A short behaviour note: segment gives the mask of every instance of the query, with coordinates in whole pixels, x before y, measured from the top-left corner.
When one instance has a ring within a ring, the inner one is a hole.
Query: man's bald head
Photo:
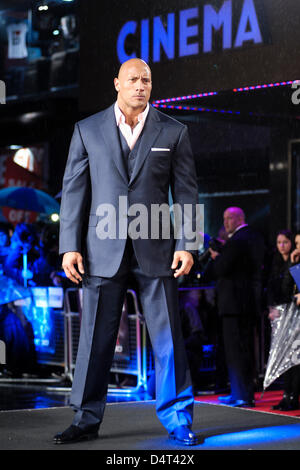
[[[123,74],[128,72],[128,68],[135,67],[142,67],[147,68],[151,77],[151,70],[147,63],[143,60],[139,58],[133,58],[131,59],[130,59],[121,64],[120,69],[119,67],[118,78]]]
[[[244,212],[241,208],[237,207],[230,207],[225,210],[223,217],[224,221],[224,227],[226,231],[228,234],[233,233],[236,229],[236,228],[245,223],[245,216]]]

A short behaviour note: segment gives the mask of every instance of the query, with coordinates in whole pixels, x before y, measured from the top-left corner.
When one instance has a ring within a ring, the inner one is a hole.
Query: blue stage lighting
[[[268,449],[270,448],[270,444],[274,442],[274,449],[277,448],[280,443],[284,444],[284,441],[290,441],[294,440],[299,442],[300,436],[300,423],[284,425],[257,428],[236,432],[231,432],[208,437],[206,438],[202,448],[211,448],[220,449],[224,448],[229,449],[263,449],[265,444],[268,444]]]

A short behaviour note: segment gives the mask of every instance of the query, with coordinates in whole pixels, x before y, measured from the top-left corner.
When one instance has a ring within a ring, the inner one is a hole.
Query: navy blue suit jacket
[[[83,253],[85,269],[88,274],[105,277],[112,277],[120,266],[126,243],[127,228],[130,218],[124,210],[118,220],[120,196],[128,198],[128,205],[143,203],[151,216],[151,204],[169,204],[169,188],[171,188],[173,203],[179,204],[182,209],[184,204],[192,204],[194,208],[191,223],[195,223],[195,206],[198,202],[198,193],[194,160],[186,126],[170,117],[160,112],[151,106],[141,136],[133,172],[129,180],[121,149],[114,111],[114,104],[108,108],[76,123],[71,143],[63,181],[63,186],[60,219],[60,254],[70,251],[77,251]],[[185,235],[180,239],[175,239],[172,233],[170,239],[163,239],[161,229],[158,239],[148,239],[138,238],[133,240],[133,247],[140,266],[144,273],[151,276],[165,276],[172,275],[171,267],[174,251],[187,249]],[[111,204],[116,210],[117,219],[116,228],[116,238],[99,239],[96,228],[101,218],[98,205]]]

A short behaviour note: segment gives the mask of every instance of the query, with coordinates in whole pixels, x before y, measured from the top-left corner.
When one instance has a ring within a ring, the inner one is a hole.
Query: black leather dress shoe
[[[231,403],[231,405],[229,406],[235,407],[246,408],[255,407],[255,403],[254,400],[249,401],[241,400],[236,400],[235,402]]]
[[[229,405],[235,402],[236,400],[231,396],[233,395],[229,395],[225,396],[219,396],[218,399],[219,402],[224,404]]]
[[[289,395],[285,393],[284,394],[282,400],[276,405],[275,405],[271,408],[274,410],[287,411],[298,410],[299,408],[299,402],[298,395],[294,396],[295,395]]]
[[[188,446],[197,445],[199,442],[197,437],[194,433],[188,426],[184,425],[182,425],[174,429],[174,431],[169,434],[169,438],[175,440],[177,443]]]
[[[222,397],[218,397],[218,399],[220,402],[229,406],[236,407],[248,408],[249,407],[255,407],[255,402],[254,400],[244,401],[246,400],[235,399],[230,395]]]
[[[54,443],[57,444],[62,444],[75,443],[80,441],[96,439],[98,436],[98,429],[92,429],[86,430],[82,429],[77,426],[71,425],[71,426],[61,433],[56,434],[53,439]]]

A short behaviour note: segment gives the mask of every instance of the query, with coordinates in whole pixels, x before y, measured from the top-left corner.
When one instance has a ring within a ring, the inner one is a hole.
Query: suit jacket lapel
[[[124,161],[122,154],[114,110],[114,104],[103,113],[100,125],[100,129],[110,154],[114,160],[116,167],[124,180],[128,185],[128,176]],[[136,179],[144,163],[146,158],[149,154],[153,145],[161,130],[161,125],[159,115],[151,105],[149,111],[142,133],[139,148],[137,153],[135,165],[129,183],[130,184]]]
[[[103,136],[105,142],[109,150],[109,154],[114,160],[116,166],[127,185],[128,183],[128,177],[123,158],[122,153],[115,116],[114,109],[114,105],[111,105],[105,112],[102,116],[102,121],[100,126]]]
[[[142,132],[141,139],[139,146],[133,171],[130,180],[129,185],[135,180],[139,173],[144,163],[146,158],[149,154],[153,145],[159,134],[161,130],[161,126],[159,116],[155,109],[150,105],[149,112]]]

